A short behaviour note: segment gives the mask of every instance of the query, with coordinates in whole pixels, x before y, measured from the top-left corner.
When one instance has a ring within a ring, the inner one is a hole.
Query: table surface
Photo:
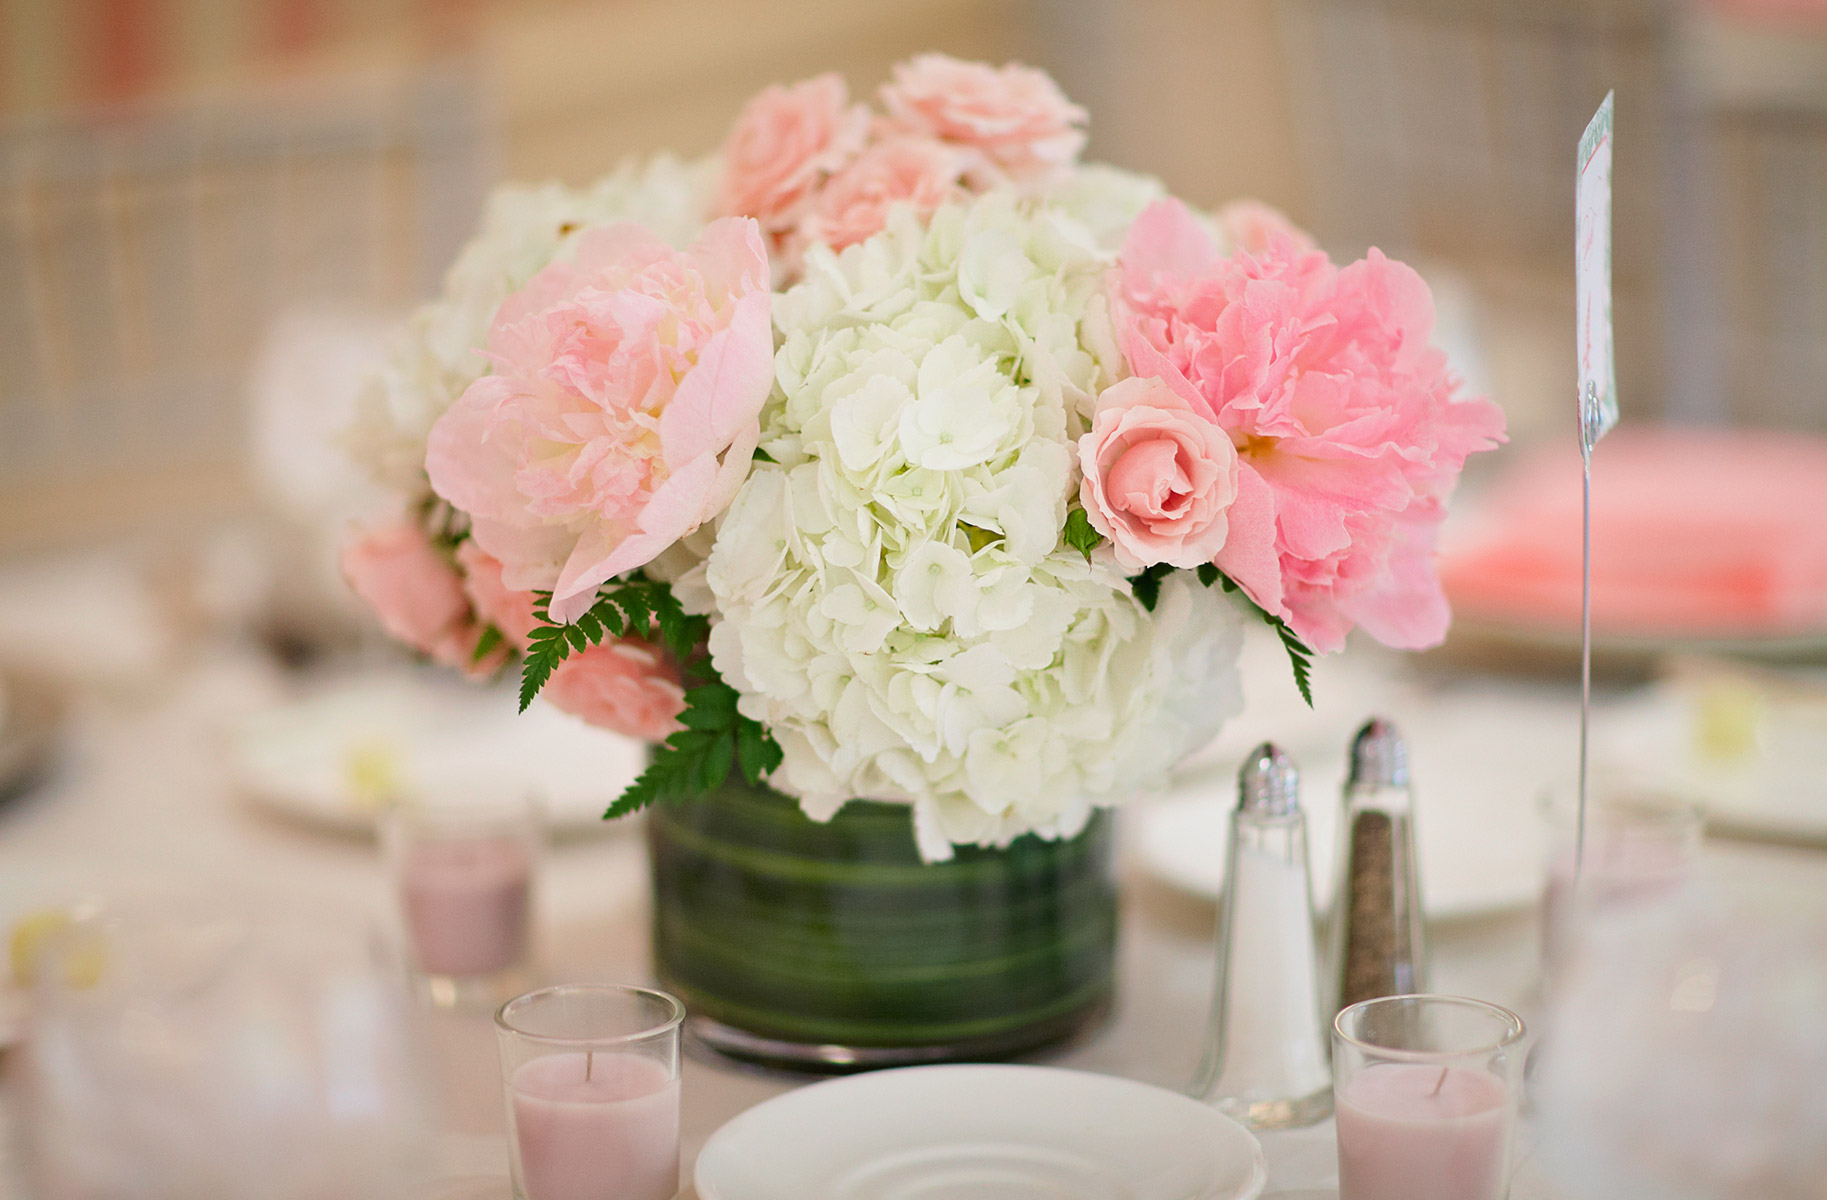
[[[232,788],[219,742],[222,718],[280,693],[285,681],[252,659],[224,654],[193,664],[157,694],[91,699],[74,712],[64,765],[50,784],[0,809],[0,929],[25,911],[91,891],[177,883],[234,896],[279,897],[290,906],[324,905],[384,921],[391,908],[379,857],[372,842],[300,828],[247,802]],[[1152,883],[1126,861],[1120,998],[1109,1023],[1081,1043],[1041,1060],[1177,1088],[1187,1081],[1197,1057],[1212,986],[1212,907]],[[552,847],[541,882],[541,971],[549,977],[643,981],[648,978],[646,880],[641,840],[627,827]],[[439,1195],[505,1195],[502,1111],[492,1032],[485,1017],[426,1014],[439,1046],[444,1131],[439,1149],[450,1181]],[[1433,926],[1433,990],[1477,996],[1532,1014],[1537,988],[1537,914],[1522,912]],[[698,1051],[686,1061],[684,1084],[684,1160],[688,1170],[703,1142],[727,1119],[805,1079],[740,1068]],[[1827,854],[1800,849],[1709,841],[1705,868],[1733,884],[1827,911]],[[1336,1170],[1330,1122],[1263,1137],[1270,1169],[1269,1197],[1335,1197]],[[1513,1187],[1514,1200],[1547,1200],[1560,1195],[1525,1152]],[[0,1136],[0,1199],[29,1200],[16,1150]],[[16,1089],[0,1083],[0,1135],[18,1118]],[[1551,701],[1577,714],[1571,692]]]

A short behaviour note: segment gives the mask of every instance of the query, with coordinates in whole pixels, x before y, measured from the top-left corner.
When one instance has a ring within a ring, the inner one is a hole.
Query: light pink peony
[[[1077,443],[1083,474],[1079,498],[1094,528],[1110,540],[1120,566],[1132,571],[1161,563],[1188,568],[1211,562],[1227,540],[1227,512],[1238,494],[1238,456],[1227,434],[1203,413],[1196,397],[1188,398],[1164,381],[1132,377],[1113,385],[1099,396],[1092,427]]]
[[[595,726],[656,743],[682,727],[676,719],[685,705],[679,672],[659,649],[636,637],[607,641],[572,655],[556,669],[541,695],[558,708]]]
[[[552,618],[570,622],[588,608],[603,582],[643,565],[725,507],[746,476],[759,434],[758,416],[772,383],[769,270],[759,228],[751,218],[724,218],[711,223],[690,250],[679,253],[633,223],[609,226],[581,236],[573,260],[557,260],[501,305],[490,330],[488,354],[494,369],[468,388],[431,430],[426,464],[433,490],[470,516],[476,545],[501,563],[503,586],[516,591],[552,589]]]
[[[509,644],[523,652],[529,647],[531,631],[537,626],[536,599],[530,591],[518,591],[507,588],[503,582],[501,564],[477,545],[472,537],[464,541],[457,547],[457,559],[463,573],[463,586],[480,623],[495,625]]]
[[[503,663],[505,652],[496,652],[479,664],[471,661],[482,629],[473,618],[458,572],[431,544],[424,530],[414,522],[402,519],[362,531],[342,552],[341,566],[351,590],[374,610],[389,635],[440,662],[476,674],[487,674]]]
[[[720,215],[754,217],[770,233],[785,233],[795,228],[815,188],[830,174],[842,168],[861,151],[868,136],[870,116],[864,105],[851,105],[843,78],[833,72],[787,87],[771,86],[750,100],[738,118],[724,146],[724,171],[714,207]]]
[[[797,254],[813,243],[822,243],[836,250],[864,240],[883,229],[891,209],[898,204],[908,204],[923,217],[962,193],[959,184],[963,161],[955,151],[933,140],[909,137],[892,137],[877,143],[831,179],[815,197],[794,239]]]
[[[1251,254],[1262,254],[1280,237],[1286,236],[1300,252],[1308,252],[1318,248],[1310,236],[1295,225],[1281,211],[1258,201],[1245,199],[1231,202],[1217,211],[1216,218],[1220,230],[1232,249]]]
[[[1434,536],[1466,456],[1503,441],[1503,414],[1486,399],[1462,399],[1442,353],[1429,345],[1434,313],[1427,286],[1412,270],[1377,253],[1341,269],[1279,230],[1257,251],[1222,258],[1183,204],[1164,199],[1139,215],[1121,252],[1115,299],[1131,367],[1137,375],[1184,378],[1239,451],[1239,488],[1216,564],[1316,650],[1336,650],[1355,623],[1391,647],[1422,648],[1442,641],[1450,616],[1431,561]]]
[[[1019,184],[1046,180],[1074,163],[1085,145],[1086,110],[1070,102],[1045,72],[1016,63],[999,67],[926,53],[896,67],[880,94],[891,126],[904,132],[931,137],[972,151],[978,173],[987,177],[973,180],[981,188],[1005,181]]]

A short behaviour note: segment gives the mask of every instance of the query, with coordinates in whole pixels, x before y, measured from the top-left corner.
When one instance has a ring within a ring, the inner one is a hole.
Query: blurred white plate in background
[[[1820,675],[1780,675],[1724,670],[1659,683],[1595,718],[1595,752],[1608,764],[1652,778],[1671,774],[1701,803],[1710,832],[1827,846],[1827,681]]]
[[[1569,714],[1562,696],[1518,682],[1453,688],[1429,696],[1388,690],[1394,702],[1384,710],[1407,740],[1416,795],[1416,823],[1423,901],[1432,918],[1471,918],[1525,908],[1539,900],[1544,876],[1539,801],[1544,786],[1563,773],[1577,746],[1577,706]],[[1143,801],[1134,819],[1132,846],[1141,866],[1154,878],[1181,891],[1215,901],[1222,895],[1231,812],[1236,805],[1235,761],[1202,758],[1199,767],[1182,770],[1177,786],[1161,797]],[[1343,737],[1334,752],[1297,757],[1309,834],[1310,867],[1316,908],[1328,910],[1335,881],[1335,839],[1345,774]]]
[[[387,794],[405,795],[428,804],[453,806],[521,794],[537,798],[556,832],[587,832],[606,827],[601,815],[643,768],[644,748],[638,741],[590,726],[539,701],[520,715],[511,683],[482,685],[395,669],[342,679],[301,698],[246,716],[229,730],[228,753],[236,785],[249,798],[280,813],[312,823],[351,832],[372,831]]]
[[[728,1122],[706,1143],[697,1161],[695,1179],[699,1200],[867,1200],[876,1196],[968,1200],[1013,1197],[1124,1197],[1128,1200],[1254,1200],[1267,1184],[1261,1147],[1246,1129],[1218,1112],[1177,1093],[1126,1079],[1047,1067],[1004,1065],[948,1065],[880,1071],[799,1088],[759,1105]]]

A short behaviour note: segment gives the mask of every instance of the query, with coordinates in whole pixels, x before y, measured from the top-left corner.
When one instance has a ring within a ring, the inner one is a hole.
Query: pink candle
[[[1483,1069],[1403,1063],[1373,1063],[1357,1071],[1342,1087],[1335,1101],[1341,1200],[1500,1200],[1505,1195],[1508,1142],[1512,1117],[1503,1080]]]
[[[509,1082],[512,1128],[510,1132],[526,1200],[670,1200],[678,1191],[680,1086],[659,1061],[632,1054],[605,1052],[596,1054],[564,1053],[533,1059],[515,1069]]]
[[[517,964],[526,952],[531,868],[529,852],[518,838],[498,837],[428,840],[409,847],[399,870],[407,925],[419,967],[429,974],[463,976],[488,974]]]

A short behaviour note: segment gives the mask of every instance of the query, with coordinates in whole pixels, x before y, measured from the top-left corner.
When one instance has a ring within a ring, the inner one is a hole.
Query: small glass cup
[[[488,1009],[518,989],[531,955],[533,895],[542,842],[539,808],[529,797],[466,801],[446,805],[400,802],[389,806],[383,817],[383,837],[399,904],[408,957],[432,1003],[448,1008],[481,1000]]]
[[[22,1163],[45,1197],[138,1197],[262,1196],[263,1200],[394,1200],[413,1193],[435,1151],[432,1103],[396,966],[378,959],[376,939],[358,914],[320,905],[303,912],[274,899],[151,890],[88,904],[68,924],[47,934],[35,953],[31,1044],[18,1076]]]
[[[516,1200],[672,1200],[679,1188],[680,1093],[680,1030],[686,1011],[677,999],[661,991],[633,986],[580,984],[548,987],[510,1000],[495,1016],[506,1097],[511,1176]]]
[[[1371,999],[1343,1009],[1333,1021],[1333,1070],[1341,1200],[1503,1200],[1508,1195],[1511,1149],[1519,1105],[1525,1026],[1513,1012],[1481,1001],[1451,996],[1411,995]]]
[[[1589,778],[1584,851],[1577,846],[1578,812],[1577,783],[1568,782],[1550,789],[1543,799],[1547,853],[1542,939],[1544,972],[1551,977],[1567,961],[1586,922],[1609,911],[1632,909],[1672,897],[1694,876],[1703,841],[1704,823],[1699,805],[1672,781],[1600,768]]]

